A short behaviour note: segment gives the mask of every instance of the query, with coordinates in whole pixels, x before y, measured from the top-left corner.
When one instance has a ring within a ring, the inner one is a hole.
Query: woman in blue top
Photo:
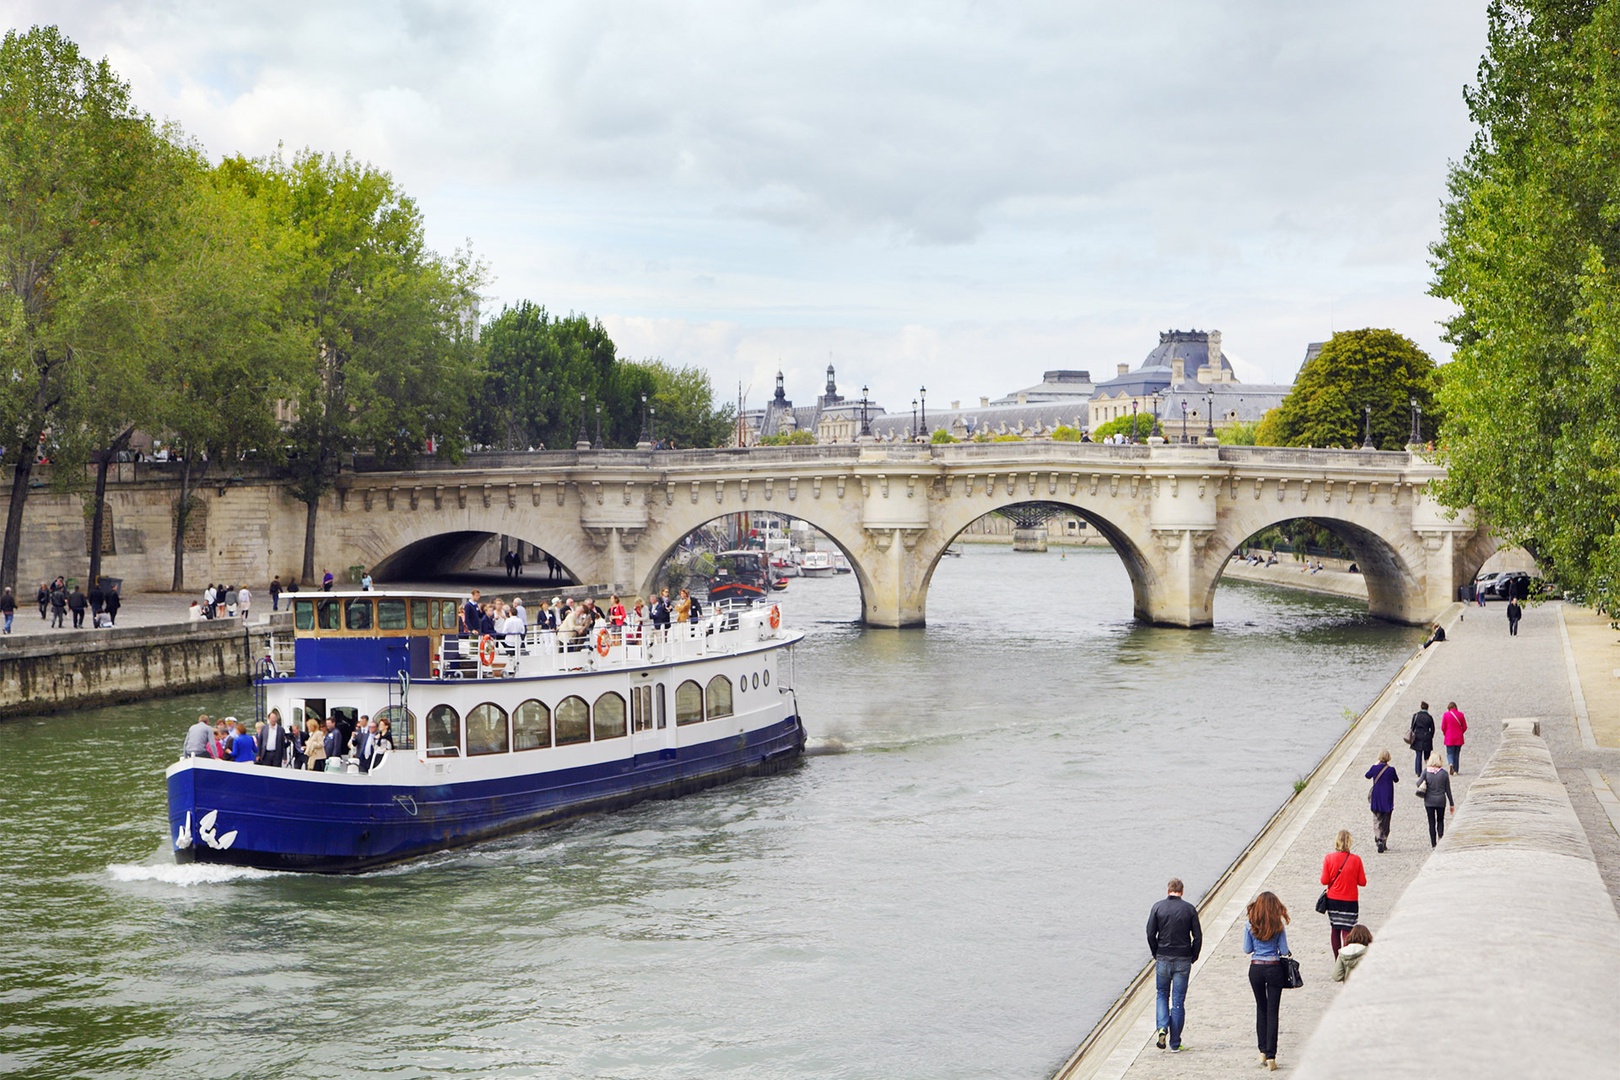
[[[231,748],[233,762],[242,763],[252,763],[256,760],[257,752],[257,746],[255,738],[247,732],[246,724],[239,721],[236,725],[236,735]]]
[[[1289,952],[1284,925],[1290,921],[1287,909],[1273,892],[1263,892],[1248,906],[1243,945],[1245,953],[1251,955],[1249,979],[1256,1003],[1257,1038],[1260,1060],[1266,1068],[1275,1071],[1281,992],[1284,988],[1284,970],[1280,959]]]
[[[1398,772],[1390,763],[1391,753],[1386,749],[1381,752],[1378,762],[1367,770],[1365,777],[1373,781],[1369,794],[1369,802],[1375,825],[1375,839],[1377,851],[1382,853],[1387,851],[1387,842],[1390,831],[1390,820],[1394,805],[1393,786],[1399,782]]]

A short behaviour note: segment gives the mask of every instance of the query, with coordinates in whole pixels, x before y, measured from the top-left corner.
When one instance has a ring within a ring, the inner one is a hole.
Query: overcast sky
[[[890,411],[907,410],[921,385],[938,406],[1035,383],[1045,368],[1087,368],[1099,379],[1147,354],[1161,329],[1219,328],[1244,381],[1290,380],[1309,342],[1358,326],[1394,327],[1443,360],[1438,323],[1448,308],[1425,295],[1448,162],[1463,153],[1471,132],[1462,98],[1484,46],[1484,0],[993,4],[868,2],[222,4],[13,0],[12,26],[53,21],[92,55],[109,57],[146,111],[178,123],[214,156],[303,148],[353,152],[390,172],[423,205],[430,242],[444,252],[469,243],[491,266],[490,311],[521,298],[603,319],[623,354],[705,366],[723,397],[768,398],[778,364],[801,405],[817,394],[830,356],[846,396],[865,383]]]

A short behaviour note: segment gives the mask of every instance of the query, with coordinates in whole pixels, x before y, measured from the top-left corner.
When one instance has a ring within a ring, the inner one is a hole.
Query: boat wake
[[[838,755],[852,752],[853,747],[842,740],[835,737],[826,737],[807,743],[804,752],[806,756]]]
[[[188,887],[244,880],[277,877],[276,872],[255,868],[202,863],[180,864],[112,864],[106,869],[112,880],[123,883],[151,881],[184,887]]]

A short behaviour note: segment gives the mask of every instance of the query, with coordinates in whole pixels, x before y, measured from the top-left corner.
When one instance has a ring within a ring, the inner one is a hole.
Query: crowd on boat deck
[[[182,748],[182,758],[208,757],[216,760],[278,768],[307,769],[313,771],[340,771],[370,772],[393,748],[390,719],[362,715],[352,724],[343,717],[309,718],[302,730],[295,725],[283,726],[279,709],[271,708],[266,721],[257,722],[252,733],[245,722],[233,717],[214,719],[203,713],[188,730]]]
[[[555,596],[549,605],[542,604],[531,621],[521,598],[515,596],[510,603],[499,599],[482,599],[480,590],[474,589],[458,614],[458,630],[469,637],[489,636],[511,652],[518,651],[530,627],[555,636],[556,643],[565,651],[586,648],[595,630],[606,629],[632,643],[638,641],[642,628],[667,629],[673,624],[695,622],[703,616],[702,604],[683,587],[673,600],[667,587],[654,597],[649,609],[639,598],[628,609],[617,593],[610,596],[604,608],[591,597],[578,601]]]

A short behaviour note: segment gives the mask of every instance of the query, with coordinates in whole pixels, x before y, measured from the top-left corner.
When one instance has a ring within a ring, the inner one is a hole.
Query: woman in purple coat
[[[1390,752],[1386,749],[1381,752],[1378,763],[1368,769],[1364,776],[1373,781],[1369,794],[1369,802],[1375,825],[1375,838],[1377,849],[1381,853],[1386,851],[1394,802],[1393,785],[1399,782],[1398,770],[1390,765]]]

